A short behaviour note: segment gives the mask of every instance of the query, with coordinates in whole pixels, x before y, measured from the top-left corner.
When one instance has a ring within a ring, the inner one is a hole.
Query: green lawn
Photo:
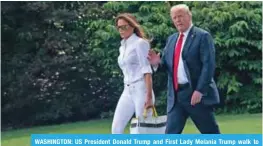
[[[105,134],[110,133],[111,123],[111,119],[106,120],[96,120],[84,122],[81,122],[66,124],[50,126],[46,126],[24,129],[7,131],[5,132],[1,132],[2,136],[1,137],[1,142],[2,146],[30,146],[30,134],[45,133],[60,133],[83,134]],[[243,134],[262,134],[262,114],[254,114],[252,115],[247,114],[243,115],[224,115],[216,116],[222,133],[229,134],[234,134],[238,133]],[[199,133],[193,124],[191,120],[188,120],[187,124],[183,132],[184,133]],[[128,133],[128,126],[125,132]]]

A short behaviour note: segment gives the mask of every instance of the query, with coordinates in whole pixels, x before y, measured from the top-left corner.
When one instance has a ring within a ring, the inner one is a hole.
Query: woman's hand
[[[146,101],[144,107],[146,109],[148,109],[153,107],[152,95],[148,94],[147,93]]]

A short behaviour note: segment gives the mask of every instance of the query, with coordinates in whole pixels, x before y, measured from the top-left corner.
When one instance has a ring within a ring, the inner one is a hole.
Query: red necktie
[[[174,82],[175,90],[179,89],[178,88],[178,79],[177,75],[178,71],[179,60],[182,47],[183,39],[184,35],[181,33],[179,37],[179,39],[175,48],[174,59],[174,69],[173,67],[174,75]]]

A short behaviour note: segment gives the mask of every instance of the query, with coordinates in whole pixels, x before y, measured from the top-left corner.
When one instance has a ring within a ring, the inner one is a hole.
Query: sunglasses
[[[118,31],[119,30],[121,30],[125,31],[129,29],[129,25],[124,25],[120,26],[117,26]]]

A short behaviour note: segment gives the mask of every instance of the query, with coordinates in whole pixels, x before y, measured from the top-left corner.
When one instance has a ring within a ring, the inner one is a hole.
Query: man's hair
[[[179,4],[174,6],[170,9],[170,13],[172,13],[174,10],[179,8],[180,9],[184,9],[191,17],[192,15],[192,14],[188,6],[184,4]]]

